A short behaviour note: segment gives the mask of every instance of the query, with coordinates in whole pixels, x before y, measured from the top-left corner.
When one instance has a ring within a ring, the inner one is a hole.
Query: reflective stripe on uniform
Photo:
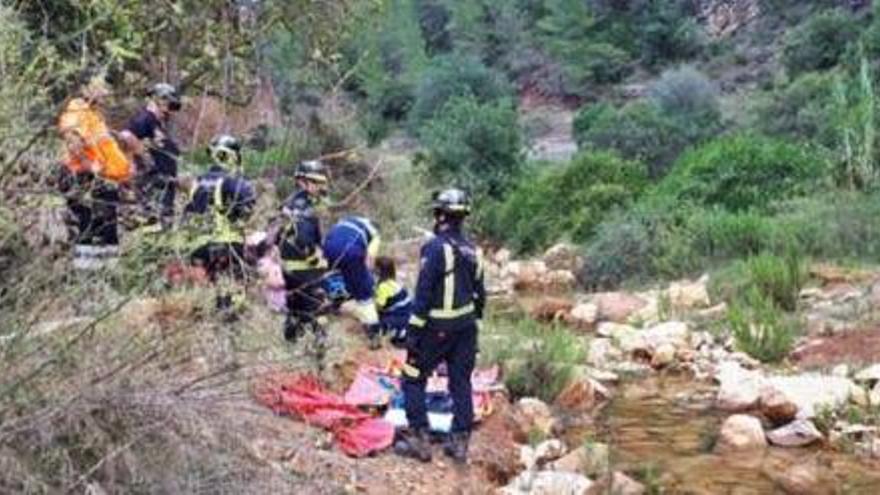
[[[380,245],[380,240],[378,232],[369,220],[365,219],[358,219],[357,221],[353,220],[344,220],[339,223],[338,226],[347,228],[356,232],[359,236],[367,249],[369,255],[375,257],[378,253]]]
[[[307,258],[299,260],[282,260],[282,269],[286,271],[304,271],[309,270],[324,269],[329,266],[320,249],[316,249],[315,253]]]
[[[472,303],[459,308],[446,310],[447,309],[434,309],[429,312],[429,317],[433,319],[446,320],[455,319],[470,315],[474,312],[475,308],[474,304]]]
[[[421,328],[425,326],[426,322],[427,321],[413,314],[410,318],[409,321],[409,325],[410,325],[417,328]]]
[[[452,246],[444,242],[443,247],[445,263],[445,274],[443,288],[443,310],[452,310],[454,305],[455,285],[455,256]]]

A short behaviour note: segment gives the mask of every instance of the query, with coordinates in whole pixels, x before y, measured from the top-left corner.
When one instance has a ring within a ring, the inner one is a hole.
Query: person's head
[[[166,83],[157,83],[150,87],[147,92],[148,102],[148,107],[162,119],[165,120],[169,119],[173,113],[179,111],[182,105],[178,90],[170,84]]]
[[[237,173],[241,173],[242,155],[242,147],[240,142],[236,137],[226,134],[222,134],[214,137],[208,147],[208,152],[213,162],[217,165],[222,167],[228,171]]]
[[[326,166],[319,160],[300,161],[295,170],[295,178],[297,187],[314,197],[324,195],[327,191],[329,179],[327,173]]]
[[[385,256],[378,256],[374,262],[374,270],[377,277],[380,281],[391,280],[396,279],[396,266],[393,258]]]
[[[450,188],[434,194],[432,202],[432,206],[436,228],[460,227],[465,218],[470,214],[471,208],[471,202],[468,194],[460,189]]]

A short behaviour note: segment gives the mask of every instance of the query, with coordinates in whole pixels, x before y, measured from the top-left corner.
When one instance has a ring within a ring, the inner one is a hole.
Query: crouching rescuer
[[[453,403],[453,418],[452,430],[444,446],[444,453],[458,463],[466,463],[473,416],[471,376],[475,365],[478,329],[485,303],[485,292],[481,257],[475,245],[464,236],[461,225],[470,212],[470,200],[466,193],[457,189],[447,189],[436,195],[433,202],[435,236],[421,248],[421,263],[410,322],[406,337],[408,354],[403,379],[403,388],[408,429],[401,432],[394,449],[398,454],[427,462],[431,460],[426,402],[427,379],[441,362],[447,362],[449,374],[449,388]]]
[[[249,217],[256,202],[256,197],[253,187],[242,175],[242,149],[238,139],[228,135],[219,135],[211,141],[208,150],[213,163],[208,172],[198,177],[190,193],[190,201],[184,211],[185,224],[193,229],[196,235],[192,245],[197,246],[191,255],[192,263],[203,267],[212,283],[222,285],[228,283],[229,287],[220,287],[216,301],[218,310],[234,315],[236,307],[241,305],[244,297],[239,284],[219,279],[221,274],[227,274],[238,280],[243,279],[245,274],[244,247],[244,224]]]

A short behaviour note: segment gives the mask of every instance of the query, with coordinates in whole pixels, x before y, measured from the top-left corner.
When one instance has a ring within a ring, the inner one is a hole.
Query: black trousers
[[[407,363],[418,371],[417,377],[405,372],[402,386],[407,419],[410,427],[417,430],[424,430],[428,428],[426,397],[427,379],[441,362],[447,361],[449,376],[449,390],[453,403],[453,432],[470,432],[473,424],[473,406],[471,376],[475,366],[477,343],[477,325],[472,319],[454,328],[441,330],[431,327],[430,321],[424,329],[409,329],[416,336],[408,335],[414,342],[414,348],[408,351]]]
[[[203,266],[212,282],[216,282],[218,276],[224,273],[228,273],[237,279],[243,279],[245,274],[244,244],[240,243],[229,243],[213,242],[204,245],[195,250],[191,255],[191,263]]]
[[[73,226],[71,238],[74,244],[96,246],[115,246],[119,245],[118,226],[118,205],[120,200],[118,188],[115,184],[96,178],[91,174],[68,174],[63,178],[66,182],[62,188],[68,197],[67,204],[73,220]]]
[[[322,288],[322,280],[325,273],[324,269],[283,271],[287,299],[287,311],[289,316],[300,322],[309,322],[315,319],[317,312],[323,303],[324,299]]]

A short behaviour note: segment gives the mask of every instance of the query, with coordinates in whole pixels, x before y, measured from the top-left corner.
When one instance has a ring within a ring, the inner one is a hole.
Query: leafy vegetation
[[[758,288],[753,288],[747,292],[743,298],[734,302],[731,306],[728,316],[728,322],[739,349],[753,357],[765,362],[776,362],[786,357],[790,352],[797,334],[797,324],[777,306],[770,297],[766,296]]]

